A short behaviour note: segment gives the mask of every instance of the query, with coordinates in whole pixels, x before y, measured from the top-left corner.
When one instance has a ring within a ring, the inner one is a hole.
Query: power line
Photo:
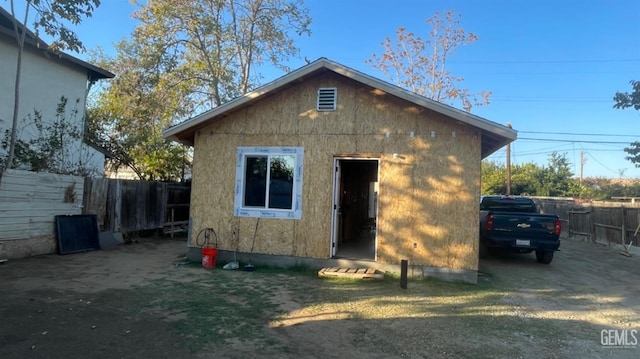
[[[614,173],[618,173],[618,171],[613,170],[605,165],[594,157],[588,152],[585,152],[585,154],[586,154],[597,163],[603,167],[604,168]]]
[[[578,99],[574,99],[570,100],[564,99],[554,99],[524,98],[517,99],[515,98],[495,98],[491,97],[489,100],[493,102],[534,102],[539,103],[543,102],[560,103],[606,103],[613,102],[612,100],[608,100]]]
[[[556,96],[494,96],[491,98],[497,98],[520,99],[540,99],[561,100],[602,100],[605,98],[599,97],[576,97]],[[606,98],[610,101],[612,101],[612,98]]]
[[[588,59],[586,60],[483,60],[461,61],[449,61],[449,63],[466,64],[476,64],[480,65],[485,64],[564,64],[587,63],[607,63],[630,62],[640,62],[640,59]]]
[[[630,71],[535,71],[519,72],[515,71],[511,72],[498,71],[500,72],[488,71],[465,71],[465,75],[510,75],[508,76],[517,75],[552,75],[556,76],[561,75],[597,75],[624,74],[628,74]]]
[[[610,148],[596,148],[590,147],[586,148],[582,145],[587,143],[607,146],[628,145],[628,142],[600,141],[587,141],[571,139],[524,138],[518,138],[529,141],[552,142],[560,142],[564,144],[557,146],[546,147],[519,152],[512,151],[511,156],[515,163],[524,163],[528,161],[523,158],[534,156],[548,155],[554,152],[562,153],[563,152],[571,152],[574,156],[573,167],[577,171],[577,165],[575,155],[579,149],[574,146],[578,144],[580,148],[594,163],[605,171],[617,174],[623,177],[629,177],[620,174],[620,170],[617,171],[607,166],[607,161],[601,161],[593,154],[597,152],[617,152],[622,153],[624,147]],[[535,131],[520,131],[525,133],[540,134],[583,136],[606,136],[623,137],[627,136],[640,137],[639,135],[603,134],[572,133],[564,132]],[[503,148],[484,159],[491,161],[498,162],[504,161],[505,154],[505,149]],[[572,148],[562,148],[567,146],[572,146]],[[516,157],[520,158],[519,162]]]
[[[553,152],[564,152],[564,151],[545,150],[541,150],[537,152],[530,151],[520,152],[518,152],[518,156],[522,157],[531,156],[535,156],[539,155],[550,154]],[[610,149],[584,149],[585,151],[600,152],[622,152],[622,149],[616,149],[618,150]],[[502,157],[505,155],[504,152],[497,152],[488,157],[495,157],[493,156]],[[573,150],[569,151],[568,150],[565,152],[576,152]]]
[[[564,135],[579,136],[596,136],[617,137],[640,137],[640,134],[605,134],[581,133],[559,132],[534,131],[518,131],[519,133],[538,134]]]
[[[629,143],[630,142],[626,142],[604,141],[598,141],[580,140],[570,139],[572,140],[558,139],[551,139],[535,138],[519,137],[518,140],[524,140],[547,142],[555,142],[576,143],[580,143],[603,144],[619,144],[628,145]]]

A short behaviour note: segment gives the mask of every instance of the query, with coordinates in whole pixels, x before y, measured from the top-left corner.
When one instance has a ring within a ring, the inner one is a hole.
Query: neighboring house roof
[[[93,141],[86,138],[85,137],[82,141],[90,147],[99,152],[103,154],[106,158],[110,159],[115,157],[115,155],[111,151],[106,148],[101,146]]]
[[[429,109],[479,129],[482,133],[481,154],[483,159],[517,138],[517,132],[510,128],[428,98],[378,79],[325,58],[321,58],[271,82],[253,91],[163,131],[163,137],[189,145],[193,145],[195,132],[217,118],[223,117],[229,112],[254,102],[267,94],[303,80],[308,77],[324,71],[331,71],[363,84],[380,90],[424,108]]]
[[[115,74],[72,56],[59,51],[54,51],[48,48],[50,46],[28,29],[26,29],[25,42],[25,46],[37,51],[40,51],[48,56],[52,59],[67,63],[71,65],[83,68],[87,70],[90,80],[96,80],[115,77]],[[15,42],[16,35],[14,28],[14,18],[11,14],[1,7],[0,8],[0,36],[10,37]],[[22,30],[21,25],[18,21],[19,31]]]

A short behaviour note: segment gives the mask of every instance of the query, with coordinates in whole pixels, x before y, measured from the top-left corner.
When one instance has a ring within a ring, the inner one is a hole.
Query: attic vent
[[[318,88],[317,111],[336,111],[337,93],[337,88]]]

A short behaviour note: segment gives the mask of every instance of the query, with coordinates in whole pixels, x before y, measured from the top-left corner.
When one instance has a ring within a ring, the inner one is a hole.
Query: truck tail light
[[[493,230],[494,224],[494,216],[493,214],[489,214],[487,217],[486,226],[486,230],[489,231]]]
[[[561,233],[561,221],[558,219],[556,219],[555,222],[555,234],[559,236]]]

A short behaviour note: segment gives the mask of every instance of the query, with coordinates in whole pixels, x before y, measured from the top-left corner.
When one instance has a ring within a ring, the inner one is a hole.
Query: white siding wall
[[[86,98],[87,82],[87,70],[74,66],[68,66],[57,61],[53,61],[39,52],[35,52],[25,49],[22,66],[20,104],[19,119],[22,129],[20,133],[21,139],[26,140],[37,134],[33,126],[23,128],[22,121],[29,114],[33,115],[34,109],[40,111],[43,115],[43,119],[53,119],[61,96],[68,98],[67,111],[68,115],[74,107],[76,99],[80,99],[78,106],[79,113],[74,117],[75,125],[80,131],[85,130],[83,122]],[[17,47],[15,43],[0,37],[0,140],[4,139],[5,129],[10,129],[11,125],[13,109],[15,76],[17,56]],[[67,150],[70,155],[69,161],[74,164],[79,163],[92,165],[101,176],[104,172],[104,156],[80,141],[67,144]],[[0,157],[7,153],[0,148]]]
[[[49,236],[54,235],[54,215],[68,215],[81,214],[83,199],[84,178],[82,177],[50,174],[16,170],[5,170],[0,180],[0,245],[4,240],[25,239],[41,236]]]

